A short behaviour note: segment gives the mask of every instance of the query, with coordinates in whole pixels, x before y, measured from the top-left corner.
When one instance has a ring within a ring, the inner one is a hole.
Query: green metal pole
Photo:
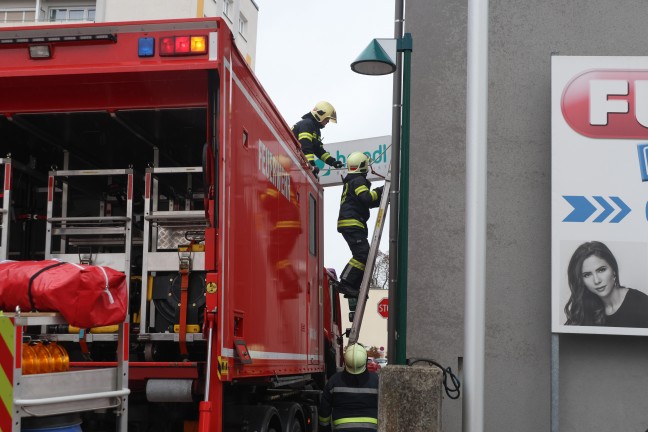
[[[412,38],[410,33],[405,33],[404,37],[398,40],[397,50],[403,53],[403,79],[401,132],[400,185],[399,216],[399,229],[398,262],[397,266],[398,278],[398,310],[397,333],[397,347],[396,364],[405,365],[407,358],[406,351],[407,329],[407,280],[408,258],[408,215],[409,193],[409,152],[410,130],[410,106],[411,84],[411,66]]]

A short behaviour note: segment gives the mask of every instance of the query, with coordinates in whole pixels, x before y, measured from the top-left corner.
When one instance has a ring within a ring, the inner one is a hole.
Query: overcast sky
[[[255,0],[259,7],[257,47],[255,71],[260,81],[289,125],[293,125],[320,100],[327,100],[336,108],[338,123],[327,125],[323,130],[324,144],[366,138],[391,135],[392,75],[376,77],[360,75],[351,71],[350,65],[374,38],[392,38],[394,31],[394,0],[333,0],[325,1],[299,0]],[[339,275],[351,256],[348,247],[336,229],[341,187],[330,187],[325,190],[324,265],[335,268]],[[382,236],[381,249],[387,251],[388,230],[387,226]],[[376,216],[374,209],[369,224],[371,237]],[[373,188],[383,183],[374,182]]]

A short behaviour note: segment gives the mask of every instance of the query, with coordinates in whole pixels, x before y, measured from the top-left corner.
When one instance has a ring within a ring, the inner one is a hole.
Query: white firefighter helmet
[[[319,101],[311,111],[311,113],[315,119],[319,122],[329,119],[333,123],[337,123],[336,109],[328,102],[326,101]]]
[[[348,346],[344,354],[345,369],[348,373],[356,375],[362,373],[366,370],[367,358],[367,354],[366,350],[362,345],[358,344],[353,344]]]
[[[369,157],[365,154],[361,152],[353,152],[348,156],[347,161],[347,165],[348,173],[367,173],[369,165],[371,161]]]

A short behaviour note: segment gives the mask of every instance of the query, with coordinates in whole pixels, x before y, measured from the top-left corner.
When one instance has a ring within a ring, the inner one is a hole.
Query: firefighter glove
[[[320,170],[317,166],[313,165],[312,168],[314,175],[317,176]]]
[[[334,167],[340,169],[338,168],[342,168],[344,165],[341,161],[337,160],[335,160],[333,164]]]
[[[374,189],[377,193],[379,198],[382,197],[382,193],[383,193],[384,186],[379,186],[381,187],[378,187]]]

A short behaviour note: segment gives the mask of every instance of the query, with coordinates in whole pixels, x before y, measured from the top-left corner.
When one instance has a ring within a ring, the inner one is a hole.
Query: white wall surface
[[[364,316],[358,341],[367,347],[375,346],[379,348],[382,347],[387,348],[387,319],[381,317],[378,313],[377,305],[380,300],[388,297],[388,290],[378,289],[369,289],[369,298],[366,303]],[[351,328],[352,324],[349,320],[348,299],[341,298],[342,328],[343,332],[346,328]]]

